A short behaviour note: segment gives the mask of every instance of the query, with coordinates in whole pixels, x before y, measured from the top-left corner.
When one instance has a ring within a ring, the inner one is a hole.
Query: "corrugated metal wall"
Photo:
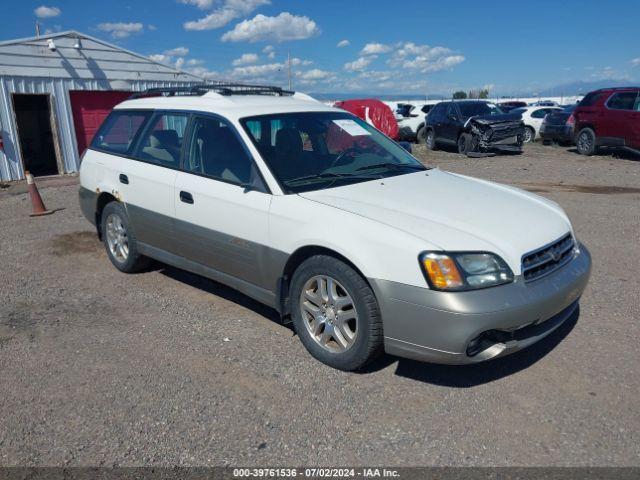
[[[21,159],[12,101],[12,94],[16,93],[37,94],[51,94],[53,109],[59,143],[59,149],[66,174],[78,171],[80,161],[77,146],[70,100],[68,90],[124,90],[141,91],[149,88],[168,87],[189,84],[184,82],[152,81],[127,81],[127,88],[119,88],[107,80],[62,79],[54,78],[35,78],[11,76],[0,76],[0,129],[4,142],[4,152],[0,150],[0,180],[16,180],[24,178],[24,171]]]

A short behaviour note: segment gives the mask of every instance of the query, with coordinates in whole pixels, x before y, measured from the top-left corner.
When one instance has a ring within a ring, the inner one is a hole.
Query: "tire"
[[[416,137],[416,142],[419,144],[425,144],[426,142],[425,131],[425,127],[423,126],[417,130]]]
[[[469,149],[471,142],[472,139],[470,134],[466,133],[462,133],[458,138],[457,145],[459,154],[466,155],[470,151]]]
[[[524,143],[530,143],[534,142],[535,138],[535,131],[532,127],[526,126],[525,129],[524,140],[523,138]]]
[[[377,301],[371,288],[358,272],[342,261],[328,255],[316,255],[304,261],[295,271],[291,283],[290,300],[293,323],[296,332],[306,349],[314,358],[336,369],[347,371],[358,370],[382,353],[383,339],[382,321]]]
[[[437,150],[437,145],[435,137],[435,133],[433,129],[427,129],[426,131],[425,138],[425,142],[427,149],[434,151]]]
[[[141,270],[147,267],[150,263],[150,259],[139,254],[137,248],[136,238],[130,224],[125,208],[121,203],[115,202],[111,202],[104,207],[101,217],[101,229],[103,242],[108,256],[112,264],[120,271],[126,273],[133,273]]]
[[[577,150],[580,154],[588,156],[595,154],[597,149],[596,144],[596,136],[594,131],[590,128],[583,128],[578,134],[576,138],[576,144]]]

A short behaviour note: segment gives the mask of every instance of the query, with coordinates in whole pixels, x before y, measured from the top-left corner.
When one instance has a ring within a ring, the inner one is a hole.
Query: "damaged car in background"
[[[497,152],[521,152],[525,134],[524,125],[519,114],[506,114],[495,105],[487,101],[475,100],[463,100],[461,101],[450,101],[438,103],[430,112],[426,118],[425,133],[425,142],[428,148],[432,150],[437,149],[439,145],[446,144],[457,147],[459,153],[470,156],[488,156],[493,155]]]

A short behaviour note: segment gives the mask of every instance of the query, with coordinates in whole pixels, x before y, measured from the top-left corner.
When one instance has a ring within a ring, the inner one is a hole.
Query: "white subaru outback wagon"
[[[305,95],[271,87],[242,86],[229,84],[163,89],[148,92],[118,105],[104,122],[85,155],[80,170],[80,203],[84,214],[97,228],[113,266],[124,272],[137,271],[151,258],[218,281],[276,309],[284,319],[291,319],[303,345],[316,359],[341,370],[359,369],[380,352],[437,363],[460,364],[479,362],[517,351],[545,337],[573,315],[590,274],[591,260],[588,250],[577,241],[568,217],[558,204],[515,188],[425,167],[409,153],[367,123],[346,112],[322,104]]]

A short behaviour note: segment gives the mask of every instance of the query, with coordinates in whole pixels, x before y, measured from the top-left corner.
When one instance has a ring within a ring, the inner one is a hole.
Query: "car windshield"
[[[346,112],[302,112],[260,116],[241,119],[241,123],[272,172],[287,194],[323,189],[426,170],[422,164],[396,143],[360,119]]]
[[[459,102],[458,105],[462,116],[466,118],[469,117],[483,115],[490,115],[503,114],[504,112],[494,104],[483,102]]]
[[[526,110],[526,108],[525,108],[519,107],[521,108],[516,108],[511,110],[509,113],[517,114],[521,114],[525,112]]]

